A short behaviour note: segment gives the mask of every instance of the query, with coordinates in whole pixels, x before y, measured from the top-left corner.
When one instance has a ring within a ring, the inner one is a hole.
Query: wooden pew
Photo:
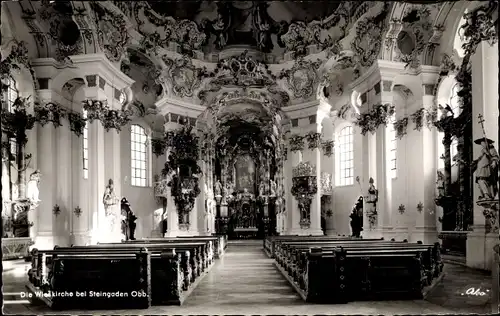
[[[299,242],[312,241],[324,241],[347,240],[363,240],[360,238],[349,237],[343,236],[303,236],[293,235],[289,236],[285,235],[283,236],[272,236],[264,238],[264,249],[266,253],[269,257],[274,258],[276,249],[281,243],[286,242],[290,242],[295,241]],[[384,240],[383,239],[375,239],[378,240]],[[374,240],[373,238],[368,240]]]
[[[285,245],[283,254],[281,254],[276,258],[278,263],[282,264],[283,268],[293,275],[299,271],[303,266],[308,250],[313,247],[320,247],[325,250],[326,250],[338,247],[353,247],[374,249],[378,247],[389,247],[393,249],[401,247],[406,249],[410,248],[415,249],[421,249],[428,250],[423,253],[423,260],[426,276],[429,283],[441,273],[443,268],[443,263],[440,254],[440,249],[438,244],[430,245],[414,244],[410,244],[403,242],[386,242],[338,241],[339,242],[321,243],[317,242],[313,243],[300,244],[296,243],[289,243]]]
[[[73,308],[84,309],[94,308],[101,309],[143,309],[151,307],[151,259],[150,254],[144,247],[133,251],[123,251],[106,254],[89,252],[85,253],[61,253],[53,254],[51,262],[52,267],[49,272],[45,266],[41,274],[42,281],[39,287],[29,282],[26,286],[32,302],[41,301],[53,309],[69,309]],[[33,255],[38,258],[38,251],[34,248]]]
[[[119,248],[119,247],[126,248],[130,246],[137,247],[159,248],[163,247],[190,250],[191,248],[191,257],[194,258],[196,266],[194,271],[199,276],[203,270],[213,263],[215,257],[214,256],[213,245],[212,241],[194,241],[182,240],[178,241],[172,240],[161,242],[151,242],[147,241],[143,242],[139,241],[129,241],[118,243],[99,243],[94,247],[104,247],[108,245]],[[88,246],[79,246],[83,248]]]
[[[187,297],[197,285],[199,277],[212,265],[213,260],[208,259],[208,254],[201,248],[207,245],[207,243],[199,242],[197,243],[179,243],[157,244],[148,244],[147,248],[151,255],[152,261],[151,268],[153,277],[152,286],[153,289],[152,294],[153,304],[158,305],[182,304]],[[98,253],[103,255],[111,253],[128,252],[133,252],[145,246],[144,244],[128,244],[120,243],[118,244],[100,244],[92,246],[57,247],[52,251],[44,251],[32,256],[39,262],[33,262],[30,277],[32,283],[36,283],[37,278],[32,276],[40,275],[39,271],[44,267],[50,269],[51,264],[50,256],[59,253]]]
[[[158,250],[174,249],[178,252],[183,252],[181,253],[190,252],[185,256],[190,259],[189,261],[190,271],[184,271],[184,275],[188,275],[191,270],[191,279],[195,280],[213,264],[213,257],[210,256],[208,249],[208,243],[202,242],[182,242],[176,243],[173,242],[169,243],[146,243],[148,244],[140,243],[113,243],[99,244],[91,246],[77,246],[71,248],[78,249],[89,249],[89,247],[96,248],[115,248],[119,249],[136,248],[147,247],[149,251]],[[182,265],[183,270],[185,265],[181,255]]]
[[[297,241],[281,243],[281,251],[277,252],[276,265],[305,300],[328,303],[338,303],[356,299],[385,298],[393,298],[398,295],[402,298],[422,298],[422,288],[430,283],[435,276],[442,272],[442,264],[438,245],[410,244],[406,242],[394,242],[351,240],[325,242],[316,240],[311,242],[308,237],[301,242]],[[327,294],[331,292],[336,295]],[[382,281],[387,278],[387,282]]]
[[[178,237],[172,238],[148,238],[131,241],[123,241],[126,243],[136,243],[140,244],[153,243],[179,243],[186,242],[184,243],[199,242],[206,242],[210,244],[210,250],[214,258],[220,258],[224,254],[225,250],[223,246],[224,244],[222,237],[201,236],[203,237],[186,237],[182,238]]]

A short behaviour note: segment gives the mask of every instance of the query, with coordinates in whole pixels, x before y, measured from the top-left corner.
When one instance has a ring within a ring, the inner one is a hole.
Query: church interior
[[[498,313],[500,305],[499,198],[498,1],[38,1],[22,0],[1,2],[2,246],[3,314],[111,313],[118,314],[417,314]]]

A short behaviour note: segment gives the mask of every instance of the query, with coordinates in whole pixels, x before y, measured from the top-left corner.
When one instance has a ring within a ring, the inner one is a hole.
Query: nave
[[[263,252],[262,241],[254,240],[230,241],[225,255],[216,261],[215,265],[194,290],[182,306],[153,306],[146,310],[122,310],[102,311],[98,310],[86,311],[71,310],[72,314],[84,313],[101,314],[105,313],[122,314],[244,314],[380,314],[388,315],[397,314],[419,314],[488,313],[489,303],[484,297],[459,295],[470,287],[485,289],[491,277],[484,274],[458,265],[445,263],[445,276],[442,281],[425,300],[385,301],[365,301],[334,305],[313,304],[304,302],[275,267],[272,260]],[[21,300],[18,292],[25,291],[26,272],[30,264],[20,261],[4,261],[4,270],[3,274],[4,286],[3,291],[5,298],[4,314],[68,314],[68,311],[54,311],[45,306],[33,306]]]

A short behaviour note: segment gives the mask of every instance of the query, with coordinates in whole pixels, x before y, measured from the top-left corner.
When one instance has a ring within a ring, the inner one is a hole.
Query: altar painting
[[[246,188],[250,193],[254,193],[255,169],[255,164],[252,158],[248,155],[242,155],[237,158],[235,165],[235,177],[236,187],[237,191],[242,191]]]

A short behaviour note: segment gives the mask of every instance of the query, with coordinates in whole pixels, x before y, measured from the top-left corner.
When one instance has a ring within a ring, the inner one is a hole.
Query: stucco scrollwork
[[[379,12],[379,13],[373,16],[367,17],[359,21],[357,25],[355,37],[351,44],[351,49],[354,50],[356,62],[360,64],[357,66],[367,67],[371,66],[378,57],[381,50],[382,37],[385,29],[385,20],[389,11],[388,9],[389,3],[385,3]],[[359,74],[359,68],[358,70],[358,76]]]
[[[201,83],[200,74],[202,70],[194,66],[191,59],[189,57],[185,56],[179,59],[173,60],[164,55],[162,59],[165,63],[167,68],[166,72],[166,76],[171,84],[172,86],[172,91],[175,96],[182,97],[192,97],[195,90],[199,87]]]
[[[98,42],[101,49],[103,49],[106,56],[111,62],[118,62],[125,52],[126,46],[129,42],[130,38],[127,28],[126,22],[123,16],[104,7],[96,2],[89,2],[95,14],[94,19],[96,25]]]
[[[317,70],[319,69],[321,63],[319,59],[316,61],[306,60],[303,58],[298,58],[291,69],[282,70],[279,76],[280,79],[284,79],[289,89],[291,89],[293,93],[296,98],[307,98],[313,96],[314,88],[318,80]]]

